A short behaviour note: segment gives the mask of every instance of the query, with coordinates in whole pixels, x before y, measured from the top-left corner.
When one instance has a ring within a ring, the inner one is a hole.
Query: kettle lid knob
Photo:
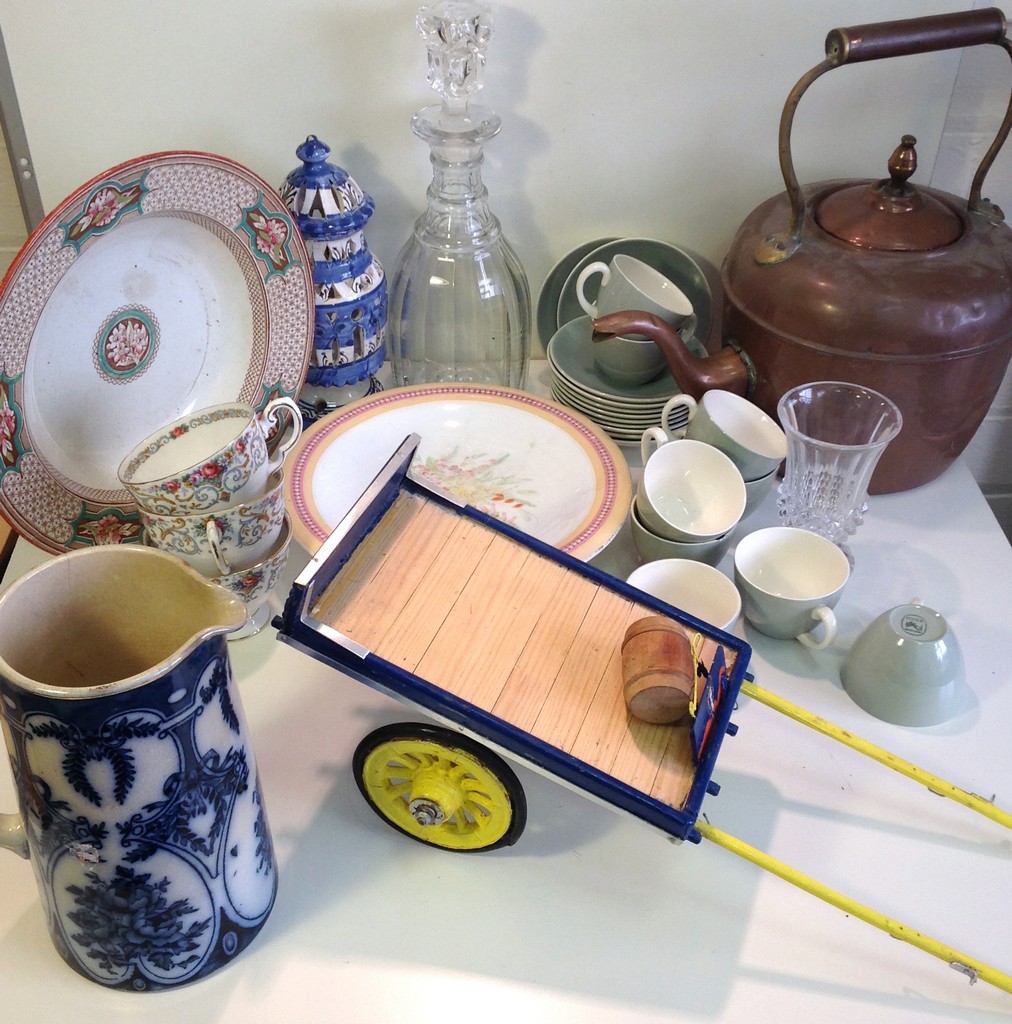
[[[862,248],[889,251],[928,251],[950,245],[962,236],[964,228],[959,214],[930,190],[918,189],[908,181],[917,169],[916,138],[905,134],[887,162],[890,178],[841,186],[825,195],[815,209],[815,220],[823,230],[843,241]]]
[[[894,194],[908,194],[913,187],[907,184],[908,179],[913,175],[917,167],[916,138],[906,133],[888,160],[888,168],[890,179],[888,183],[881,183],[881,187],[891,189]]]

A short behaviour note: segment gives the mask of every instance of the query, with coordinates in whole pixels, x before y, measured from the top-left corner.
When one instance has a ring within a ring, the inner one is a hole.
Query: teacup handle
[[[224,555],[222,547],[222,538],[220,529],[217,522],[213,519],[209,519],[205,525],[205,532],[212,555],[218,568],[222,575],[230,575],[233,570]]]
[[[640,449],[641,457],[641,462],[645,466],[650,456],[655,448],[659,448],[671,440],[663,428],[655,426],[651,426],[644,431],[641,437],[641,445]]]
[[[22,817],[18,813],[12,814],[0,814],[0,848],[11,850],[26,860],[29,856],[27,835]]]
[[[269,467],[272,472],[282,464],[287,453],[301,437],[303,423],[301,411],[295,400],[287,396],[282,396],[269,401],[260,415],[261,429],[266,437],[279,425],[281,409],[288,409],[291,421],[279,440],[269,460]]]
[[[679,438],[685,435],[688,423],[694,416],[698,407],[696,400],[687,394],[681,393],[671,397],[664,405],[660,419],[661,427],[673,438]],[[676,410],[684,407],[687,411],[686,426],[680,427],[673,430],[669,427],[669,419]]]
[[[837,634],[837,623],[834,613],[829,607],[820,606],[811,612],[812,618],[822,624],[824,633],[821,640],[816,639],[813,631],[801,634],[797,638],[803,645],[812,650],[821,650],[826,648],[834,642]]]
[[[576,286],[576,296],[585,313],[593,318],[598,318],[598,307],[596,303],[592,303],[584,296],[584,287],[588,278],[596,273],[602,274],[602,278],[600,287],[604,287],[610,279],[611,273],[610,265],[599,261],[588,264],[578,275]]]

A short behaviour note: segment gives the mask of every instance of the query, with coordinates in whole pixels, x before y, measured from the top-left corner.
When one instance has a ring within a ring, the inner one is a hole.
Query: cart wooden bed
[[[281,638],[370,685],[422,706],[439,720],[641,818],[677,839],[699,840],[693,828],[712,770],[750,654],[748,645],[498,521],[412,480],[406,473],[418,438],[409,437],[295,582],[281,625]],[[655,613],[670,616],[685,630],[703,667],[719,664],[713,680],[700,676],[700,703],[721,689],[702,757],[694,758],[691,722],[654,726],[629,717],[623,697],[619,644],[629,623]]]

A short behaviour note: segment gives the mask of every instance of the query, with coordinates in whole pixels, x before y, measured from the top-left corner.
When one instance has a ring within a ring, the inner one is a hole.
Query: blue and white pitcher
[[[84,549],[60,556],[31,571],[0,597],[0,704],[20,813],[0,815],[0,845],[31,859],[53,943],[66,961],[84,976],[108,986],[136,991],[155,990],[192,982],[229,963],[256,935],[274,905],[277,869],[253,753],[227,651],[226,634],[245,625],[245,605],[170,555],[135,544]]]

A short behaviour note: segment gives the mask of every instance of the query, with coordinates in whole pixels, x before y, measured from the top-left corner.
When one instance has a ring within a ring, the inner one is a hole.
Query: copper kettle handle
[[[798,249],[804,217],[804,199],[793,165],[790,142],[794,114],[803,94],[814,81],[833,68],[864,61],[984,44],[999,44],[1012,58],[1012,45],[1006,37],[1006,18],[997,7],[966,12],[892,21],[830,30],[825,43],[826,59],[800,78],[787,98],[780,122],[779,143],[780,164],[792,210],[791,220],[787,231],[768,236],[757,247],[755,258],[759,264],[775,264],[788,258]],[[1002,125],[980,164],[972,182],[968,204],[970,210],[999,221],[1005,219],[1002,211],[988,200],[980,198],[983,181],[1012,127],[1012,101],[1011,97]]]

